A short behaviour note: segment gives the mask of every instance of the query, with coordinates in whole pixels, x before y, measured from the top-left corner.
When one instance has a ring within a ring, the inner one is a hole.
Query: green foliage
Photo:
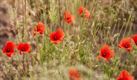
[[[72,66],[78,65],[78,68],[82,66],[79,65],[84,65],[84,67],[80,68],[81,73],[84,79],[81,80],[114,80],[121,70],[124,69],[130,70],[130,72],[133,72],[136,67],[137,63],[135,59],[136,59],[137,53],[137,49],[135,45],[134,47],[134,51],[129,55],[127,57],[124,51],[118,49],[118,44],[120,39],[124,37],[130,36],[133,32],[132,28],[135,17],[135,13],[133,5],[124,1],[115,1],[111,3],[113,4],[103,4],[105,3],[98,1],[100,0],[37,0],[29,0],[27,4],[29,5],[23,6],[28,8],[28,12],[24,15],[19,15],[15,13],[14,17],[18,19],[18,16],[22,16],[26,19],[23,21],[17,20],[16,27],[19,33],[16,40],[17,42],[25,40],[36,44],[36,48],[32,49],[32,52],[27,57],[31,55],[34,58],[29,62],[32,63],[28,66],[28,70],[26,72],[31,80],[34,80],[33,76],[34,77],[41,78],[46,75],[46,77],[44,80],[48,77],[52,80],[68,80],[67,71],[67,67]],[[100,48],[105,43],[111,45],[114,50],[116,55],[110,63],[106,63],[104,60],[98,61],[97,61],[96,57],[98,56]],[[56,27],[61,27],[63,28],[65,33],[65,37],[62,43],[58,44],[57,45],[50,42],[49,35],[52,31],[56,29]],[[37,36],[35,37],[31,35],[31,31],[28,29],[30,29],[34,28],[34,24],[39,21],[41,21],[45,23],[46,27],[46,31],[44,35],[45,36]],[[63,19],[63,14],[65,10],[68,10],[72,12],[72,13],[75,17],[75,23],[72,25],[66,24]],[[91,15],[91,19],[87,20],[82,17],[78,16],[77,10],[80,5],[81,7],[81,5],[85,7],[90,11]],[[122,56],[124,55],[128,59],[121,60]],[[3,66],[11,66],[13,65],[7,63]],[[100,77],[102,78],[97,78],[98,75],[102,76]],[[37,67],[40,68],[40,71],[37,70]],[[6,68],[10,70],[10,67]],[[54,79],[51,79],[53,75]],[[31,14],[31,10],[33,14],[35,15]],[[18,68],[16,70],[19,72]],[[23,34],[21,31],[23,31],[24,30]],[[8,74],[8,70],[6,73]],[[25,22],[30,21],[27,23]],[[23,26],[26,25],[25,27]],[[17,74],[19,73],[14,73]],[[49,74],[51,73],[52,75]],[[11,76],[13,75],[8,75]],[[92,78],[90,77],[93,76]]]

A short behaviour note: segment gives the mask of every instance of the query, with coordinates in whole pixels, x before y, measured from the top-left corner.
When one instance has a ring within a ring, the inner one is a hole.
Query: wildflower
[[[78,9],[78,13],[81,17],[82,16],[85,9],[84,7],[80,6]]]
[[[132,50],[131,39],[132,38],[125,38],[121,40],[119,44],[119,47],[122,48],[126,49],[127,51],[131,51]]]
[[[85,13],[85,18],[89,19],[90,17],[90,13],[86,8]]]
[[[74,22],[74,17],[69,11],[65,11],[64,14],[64,21],[69,24],[73,24]]]
[[[136,34],[132,36],[132,38],[135,44],[137,45],[137,34]]]
[[[22,51],[24,53],[25,52],[26,53],[30,52],[30,48],[31,48],[30,44],[26,43],[20,43],[17,45],[17,49],[18,49],[22,55]]]
[[[118,80],[134,80],[134,77],[127,72],[129,71],[124,70],[123,71],[122,70],[120,74],[117,79]]]
[[[103,58],[107,61],[109,61],[114,55],[113,49],[112,51],[109,46],[106,44],[100,49],[100,53],[98,57],[99,58]]]
[[[39,33],[40,34],[44,34],[45,28],[44,24],[41,22],[37,22],[39,23],[35,26],[34,30],[34,34]]]
[[[55,44],[57,44],[61,42],[62,41],[64,37],[64,33],[62,29],[60,28],[59,27],[56,31],[51,33],[50,36],[50,41]]]
[[[13,55],[15,46],[14,43],[15,42],[9,41],[8,40],[2,50],[4,54],[5,53],[8,57],[11,57]]]
[[[72,67],[70,68],[68,74],[69,72],[69,76],[70,80],[80,80],[80,75],[77,69]]]
[[[85,8],[81,6],[78,8],[78,14],[81,16],[86,18],[87,19],[91,18],[90,17],[90,12]]]

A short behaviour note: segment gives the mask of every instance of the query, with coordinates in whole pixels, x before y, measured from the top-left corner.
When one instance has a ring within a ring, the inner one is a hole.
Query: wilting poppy
[[[137,34],[136,34],[132,36],[132,38],[135,44],[137,45]]]
[[[64,14],[64,21],[69,24],[73,24],[74,22],[74,17],[69,11],[65,11]]]
[[[102,58],[106,60],[107,61],[109,61],[114,55],[114,54],[113,50],[109,49],[111,48],[106,44],[104,45],[103,46],[100,50],[100,54],[99,54],[98,58]]]
[[[17,45],[17,49],[20,51],[20,55],[21,54],[25,52],[26,53],[30,52],[30,48],[31,48],[30,44],[26,43],[20,43]]]
[[[122,71],[121,72],[118,77],[117,80],[134,80],[134,77],[127,72],[129,71],[124,70]]]
[[[34,30],[34,34],[39,33],[40,34],[44,34],[45,28],[44,24],[41,22],[37,22],[39,23],[35,26]]]
[[[131,51],[132,50],[131,39],[132,38],[124,38],[120,41],[119,46],[121,48],[123,48],[127,50],[127,51]]]
[[[60,28],[59,27],[56,31],[51,33],[50,36],[50,41],[55,44],[57,44],[61,42],[62,41],[64,37],[64,33],[62,29]]]
[[[90,12],[85,8],[81,6],[78,8],[78,13],[79,15],[88,19],[90,18]]]
[[[11,57],[13,55],[15,46],[14,42],[11,41],[7,41],[5,45],[2,50],[4,54],[5,54],[9,57]]]
[[[76,68],[72,67],[68,70],[70,71],[68,72],[70,80],[80,80],[80,76],[79,72]]]

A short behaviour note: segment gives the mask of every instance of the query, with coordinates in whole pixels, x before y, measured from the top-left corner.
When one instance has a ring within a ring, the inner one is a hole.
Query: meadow
[[[137,0],[0,0],[0,49],[1,47],[0,56],[0,80],[137,80],[137,18]]]

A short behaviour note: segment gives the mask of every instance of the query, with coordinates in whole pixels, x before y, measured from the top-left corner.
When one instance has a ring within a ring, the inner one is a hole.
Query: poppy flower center
[[[106,57],[107,56],[107,52],[104,52],[102,55],[102,57]]]
[[[54,40],[58,40],[58,37],[56,36],[54,36]]]
[[[125,48],[129,48],[129,44],[125,44],[124,46]]]
[[[70,20],[72,18],[68,17],[67,16],[67,20]]]
[[[10,51],[9,47],[6,51],[6,52],[10,52]]]
[[[26,51],[25,47],[24,47],[20,50],[22,51]]]

